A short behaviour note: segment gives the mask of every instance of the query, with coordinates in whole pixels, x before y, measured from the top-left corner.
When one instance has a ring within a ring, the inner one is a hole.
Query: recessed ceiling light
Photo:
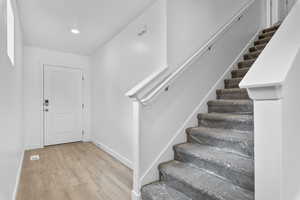
[[[74,28],[72,28],[71,31],[71,33],[76,34],[80,34],[80,31],[78,29]]]

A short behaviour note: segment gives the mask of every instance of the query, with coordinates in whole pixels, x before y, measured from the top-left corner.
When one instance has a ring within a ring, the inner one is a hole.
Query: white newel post
[[[282,177],[282,131],[283,133],[282,108],[283,104],[282,89],[280,86],[272,86],[264,87],[248,88],[250,98],[254,100],[254,120],[255,162],[255,200],[265,200],[269,199],[276,200],[283,200],[281,197],[282,193],[281,189]]]
[[[133,144],[134,146],[133,151],[133,183],[132,200],[139,200],[141,199],[140,188],[141,190],[140,177],[140,137],[141,115],[140,117],[141,106],[140,102],[136,99],[134,99],[133,104],[133,133],[134,139]]]

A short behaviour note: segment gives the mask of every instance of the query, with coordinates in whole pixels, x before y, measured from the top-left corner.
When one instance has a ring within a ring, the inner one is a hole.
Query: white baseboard
[[[19,187],[20,181],[22,170],[23,163],[24,159],[25,151],[23,151],[21,157],[18,169],[16,180],[15,186],[13,194],[13,198],[11,199],[16,200]]]
[[[25,146],[25,150],[34,150],[44,148],[42,145],[27,145],[29,146]]]
[[[186,136],[185,131],[187,128],[195,126],[197,123],[197,117],[198,113],[205,112],[207,111],[207,102],[210,100],[215,99],[216,95],[215,96],[215,91],[223,86],[224,86],[224,79],[230,77],[230,72],[242,58],[243,55],[247,52],[249,47],[253,44],[254,40],[258,37],[259,30],[251,39],[243,49],[237,57],[228,68],[211,89],[185,121],[181,127],[176,133],[167,145],[163,150],[158,156],[142,177],[140,181],[141,181],[141,186],[152,182],[158,180],[159,176],[157,168],[160,163],[170,160],[174,157],[173,147],[174,145],[186,142]]]
[[[88,138],[84,138],[83,141],[84,142],[92,142],[92,140],[89,136]]]
[[[25,150],[33,150],[40,149],[44,148],[44,146],[39,144],[35,145],[29,145],[25,146]],[[92,139],[89,137],[84,138],[86,137],[84,137],[82,141],[83,142],[92,142]]]
[[[122,163],[126,166],[131,169],[133,169],[133,163],[129,160],[123,156],[116,152],[112,149],[98,141],[93,140],[92,142],[98,147],[104,151],[109,154],[116,159]]]
[[[132,190],[131,196],[131,200],[141,200],[141,195],[136,193],[136,192]]]

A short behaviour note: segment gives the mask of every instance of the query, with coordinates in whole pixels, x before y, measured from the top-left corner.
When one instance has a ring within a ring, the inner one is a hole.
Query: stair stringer
[[[260,30],[258,30],[232,63],[209,91],[207,94],[193,111],[186,119],[183,124],[169,142],[163,150],[159,154],[151,165],[142,176],[140,180],[141,185],[145,185],[155,181],[159,179],[159,171],[157,170],[160,163],[162,163],[174,158],[174,154],[173,147],[177,144],[186,142],[186,134],[185,130],[188,128],[197,126],[198,121],[196,116],[200,113],[206,113],[208,108],[207,107],[207,103],[208,101],[216,99],[216,90],[224,87],[224,80],[230,77],[232,69],[235,69],[238,62],[243,60],[243,56],[253,44],[258,37]]]

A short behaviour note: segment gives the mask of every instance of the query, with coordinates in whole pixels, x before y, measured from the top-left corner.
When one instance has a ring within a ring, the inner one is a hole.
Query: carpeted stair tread
[[[250,60],[245,60],[238,63],[238,67],[239,69],[248,68],[252,66],[256,60],[257,59],[248,59]]]
[[[280,24],[276,24],[278,25],[275,25],[269,28],[264,29],[262,32],[262,33],[266,33],[270,32],[277,31],[277,30],[280,26]]]
[[[228,151],[230,151],[238,153],[247,155],[253,157],[253,150],[254,152],[253,146],[254,144],[253,131],[242,131],[227,129],[222,129],[202,127],[193,127],[195,128],[190,128],[186,130],[188,139],[188,142],[195,143],[204,144],[218,147],[219,148],[225,149]]]
[[[254,46],[249,49],[249,52],[254,52],[259,50],[263,50],[266,46],[268,44],[261,44],[263,45],[258,45]]]
[[[244,68],[234,70],[233,69],[231,73],[232,77],[233,78],[240,78],[245,76],[248,72],[250,68],[248,67],[247,69],[246,67]]]
[[[143,187],[142,190],[142,199],[145,200],[193,200],[182,193],[178,191],[173,188],[169,187],[168,185],[163,182],[156,182],[151,184],[150,184]]]
[[[208,107],[208,112],[211,113],[213,112],[218,113],[225,113],[244,114],[252,114],[253,112],[253,102],[250,100],[212,100],[207,103]]]
[[[233,78],[229,79],[225,79],[224,81],[225,87],[225,89],[238,88],[239,88],[239,84],[242,80],[244,78]]]
[[[246,60],[250,60],[255,59],[260,55],[262,51],[254,51],[256,52],[251,52],[244,55],[244,59]]]
[[[241,115],[225,113],[201,113],[199,114],[198,115],[198,125],[201,126],[215,128],[233,129],[236,130],[249,131],[253,130],[253,116],[251,115]]]
[[[170,186],[182,192],[189,191],[185,194],[194,200],[254,200],[254,193],[248,190],[242,188],[233,184],[228,181],[221,178],[208,171],[198,168],[193,165],[177,161],[173,161],[159,165],[159,168],[161,176],[161,180],[166,182]]]
[[[182,144],[174,146],[175,155],[175,159],[179,161],[192,164],[200,168],[205,168],[205,169],[225,178],[234,184],[249,190],[254,190],[254,162],[252,158],[243,156],[214,147],[206,145],[187,143]]]
[[[255,41],[254,44],[255,45],[259,45],[266,44],[270,41],[272,37],[270,37],[268,38],[260,39]]]
[[[246,89],[242,88],[243,89],[239,88],[234,88],[230,89],[219,89],[216,91],[217,95],[217,98],[220,99],[249,99],[248,93]]]
[[[270,38],[268,37],[273,37],[276,32],[277,31],[272,31],[270,32],[262,33],[259,35],[259,39]]]

